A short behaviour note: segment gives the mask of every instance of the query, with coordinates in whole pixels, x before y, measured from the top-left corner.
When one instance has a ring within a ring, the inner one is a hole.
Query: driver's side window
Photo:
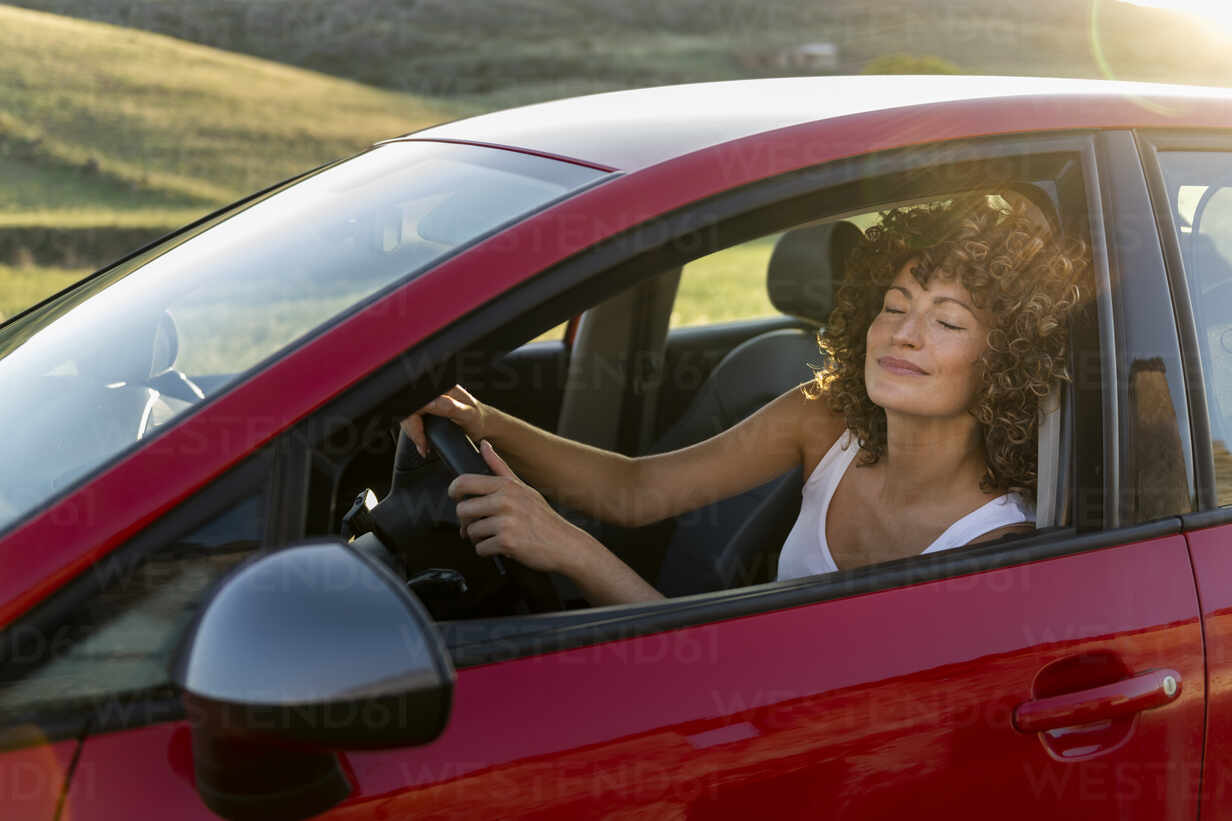
[[[342,533],[341,519],[361,489],[370,488],[378,500],[401,484],[396,527],[386,532],[391,550],[406,562],[409,576],[435,569],[455,571],[466,582],[435,580],[422,597],[437,620],[454,621],[523,614],[495,594],[501,585],[459,530],[453,503],[444,493],[453,477],[438,464],[409,459],[395,468],[396,422],[454,384],[469,388],[476,398],[522,419],[530,419],[484,389],[503,384],[507,395],[577,421],[578,410],[619,420],[607,441],[589,440],[541,420],[557,418],[546,411],[533,421],[539,427],[600,448],[634,456],[675,451],[717,435],[813,377],[825,354],[818,348],[817,333],[830,314],[845,265],[860,238],[887,218],[885,210],[954,202],[955,179],[978,178],[978,163],[956,175],[893,176],[793,205],[790,219],[742,209],[725,224],[634,253],[622,264],[607,259],[540,303],[510,298],[504,305],[493,304],[489,320],[480,311],[450,329],[456,336],[436,354],[427,342],[372,382],[374,387],[340,400],[302,428],[311,451],[304,537]],[[803,463],[750,488],[725,477],[725,499],[651,524],[595,506],[623,523],[583,523],[594,537],[659,592],[668,597],[721,592],[776,580],[779,553],[800,511]],[[643,292],[592,337],[590,354],[655,355],[654,345],[664,345],[659,383],[631,367],[615,388],[571,404],[552,393],[563,385],[565,400],[585,336],[580,332],[573,348],[524,345],[562,318],[599,306],[609,308],[635,289]],[[1082,208],[1083,189],[1072,164],[1059,157],[1044,155],[1023,163],[1021,184],[976,188],[995,209],[1029,188],[1040,224]],[[1063,502],[1068,500],[1071,434],[1059,405],[1049,439],[1040,446],[1040,488]],[[722,285],[734,271],[742,283],[727,304],[693,311],[693,320],[682,317],[691,300],[711,286],[707,299],[722,300]],[[1068,527],[1072,513],[1059,501],[1044,519],[1044,527]],[[558,585],[566,607],[584,608],[588,603],[566,584]],[[629,418],[638,422],[631,435],[622,427]],[[660,326],[645,328],[652,312]]]

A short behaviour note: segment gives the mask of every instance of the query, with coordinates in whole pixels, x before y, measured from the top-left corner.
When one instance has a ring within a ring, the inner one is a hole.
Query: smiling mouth
[[[894,373],[909,375],[926,375],[927,372],[915,365],[907,361],[890,357],[882,357],[877,360],[878,364],[884,369]]]

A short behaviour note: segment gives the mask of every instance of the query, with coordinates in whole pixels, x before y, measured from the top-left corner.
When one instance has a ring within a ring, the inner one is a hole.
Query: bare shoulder
[[[804,475],[808,476],[845,429],[845,419],[831,408],[824,396],[809,399],[804,390],[810,383],[803,383],[789,392],[792,396],[789,404],[792,422],[799,443]],[[786,393],[779,401],[788,398]]]
[[[806,381],[786,391],[767,404],[745,422],[755,433],[756,440],[765,443],[790,441],[799,458],[807,460],[809,454],[820,447],[822,454],[838,438],[844,427],[842,418],[832,410],[824,397],[810,398],[806,389],[812,384]]]

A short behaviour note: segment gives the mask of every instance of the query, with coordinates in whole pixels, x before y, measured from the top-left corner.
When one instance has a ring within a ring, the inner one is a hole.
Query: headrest
[[[819,325],[824,323],[833,309],[835,292],[844,275],[843,265],[849,253],[862,238],[862,232],[852,223],[840,220],[832,223],[805,226],[786,232],[776,243],[768,266],[767,285],[770,300],[776,309],[783,313]]]

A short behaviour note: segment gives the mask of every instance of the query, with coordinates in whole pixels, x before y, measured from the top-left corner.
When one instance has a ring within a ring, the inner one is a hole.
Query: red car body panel
[[[0,752],[0,804],[6,818],[34,821],[50,821],[54,819],[79,741],[67,740],[53,743]]]
[[[626,813],[662,817],[746,817],[760,812],[782,817],[900,818],[905,808],[920,816],[995,808],[998,818],[1191,819],[1196,815],[1203,742],[1204,682],[1201,629],[1185,538],[1169,537],[1076,555],[459,671],[450,724],[440,739],[421,748],[345,755],[356,794],[321,818],[346,819],[490,817],[574,818]],[[131,784],[104,806],[78,799],[86,784],[75,778],[69,797],[76,821],[148,814],[188,819],[212,817],[191,788],[186,724],[89,737],[80,763],[105,783]],[[1123,720],[1074,728],[1053,738],[1014,730],[1011,713],[1040,687],[1041,671],[1064,665],[1068,673],[1057,681],[1070,692],[1106,683],[1110,660],[1132,673],[1167,667],[1177,671],[1184,685],[1174,702]]]
[[[1202,819],[1232,818],[1232,749],[1226,741],[1232,737],[1232,526],[1223,525],[1187,533],[1202,611],[1206,648],[1208,695],[1204,783]]]
[[[872,112],[785,128],[707,149],[608,181],[481,242],[318,336],[199,410],[172,429],[103,472],[16,529],[0,542],[0,628],[211,480],[356,381],[462,315],[565,258],[644,220],[740,185],[836,159],[941,140],[956,140],[991,134],[1085,128],[1182,125],[1232,128],[1232,98],[1201,99],[1161,96],[1152,99],[1076,96],[964,101]]]
[[[74,821],[103,818],[218,819],[216,815],[207,809],[195,789],[190,732],[186,722],[174,722],[90,737],[81,754],[64,805],[64,819]]]

